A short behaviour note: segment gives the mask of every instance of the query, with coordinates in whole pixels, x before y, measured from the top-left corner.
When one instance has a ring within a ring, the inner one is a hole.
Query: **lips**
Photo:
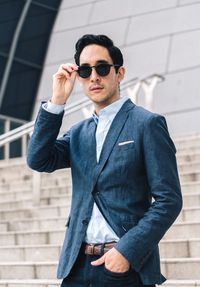
[[[103,87],[98,85],[94,85],[96,86],[91,86],[90,89],[90,91],[99,91],[103,89]]]

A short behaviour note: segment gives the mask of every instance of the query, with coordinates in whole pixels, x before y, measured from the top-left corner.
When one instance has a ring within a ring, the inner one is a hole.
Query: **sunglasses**
[[[80,77],[82,78],[86,78],[90,77],[90,76],[92,72],[92,68],[95,68],[96,73],[100,76],[107,76],[110,72],[111,67],[118,67],[121,65],[117,65],[105,63],[101,63],[94,66],[87,66],[85,65],[79,66],[78,71],[77,71]]]

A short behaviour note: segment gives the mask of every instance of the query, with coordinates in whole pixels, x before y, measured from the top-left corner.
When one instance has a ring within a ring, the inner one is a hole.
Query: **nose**
[[[96,71],[95,67],[92,67],[92,71],[90,77],[90,79],[93,83],[95,81],[99,81],[100,79],[100,77]]]

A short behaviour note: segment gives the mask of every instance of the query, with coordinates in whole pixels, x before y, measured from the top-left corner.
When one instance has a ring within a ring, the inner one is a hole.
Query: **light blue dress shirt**
[[[118,241],[119,239],[118,237],[107,222],[100,211],[95,202],[94,204],[92,214],[86,233],[85,242],[90,243],[103,243],[107,242]],[[96,151],[97,163],[99,160],[101,152],[105,139],[113,120],[120,109],[125,102],[129,98],[123,97],[101,110],[98,117],[95,113],[93,116],[94,120],[97,124],[96,135]],[[64,109],[65,105],[56,105],[48,101],[47,103],[43,104],[43,108],[49,112],[57,114],[61,113]]]

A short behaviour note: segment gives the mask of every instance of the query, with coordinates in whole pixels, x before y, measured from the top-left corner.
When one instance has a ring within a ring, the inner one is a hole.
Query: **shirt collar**
[[[112,121],[118,112],[121,108],[124,103],[128,100],[128,97],[124,96],[118,100],[107,106],[101,110],[100,109],[99,116],[94,112],[92,116],[96,124],[98,124],[99,119],[104,118],[106,118]]]

